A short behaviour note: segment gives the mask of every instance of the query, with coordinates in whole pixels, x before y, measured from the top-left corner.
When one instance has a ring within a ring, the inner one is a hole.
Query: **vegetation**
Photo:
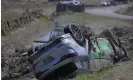
[[[80,17],[82,19],[83,18],[85,20],[96,21],[109,20],[118,21],[116,22],[120,21],[118,22],[124,21],[126,20],[115,18],[103,16],[97,16],[92,14],[84,13],[75,13],[71,16]]]
[[[132,6],[126,8],[122,8],[119,10],[115,12],[121,14],[129,15],[133,16],[133,4]]]
[[[108,67],[101,70],[93,73],[91,74],[79,74],[73,79],[66,79],[69,80],[99,80],[102,75],[105,75],[109,73],[110,69],[111,67],[112,69],[112,66],[108,66]]]

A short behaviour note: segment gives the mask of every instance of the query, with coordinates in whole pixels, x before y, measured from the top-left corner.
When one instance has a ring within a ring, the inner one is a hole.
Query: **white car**
[[[51,40],[51,41],[46,44],[48,45],[43,45],[39,48],[37,50],[37,46],[34,50],[32,50],[33,48],[28,51],[29,57],[29,59],[28,60],[35,75],[37,79],[42,80],[46,79],[47,80],[54,80],[52,79],[59,77],[57,76],[63,77],[67,76],[76,72],[77,71],[87,71],[89,70],[91,65],[90,64],[89,60],[92,59],[107,59],[111,61],[113,63],[122,59],[126,56],[127,58],[127,53],[126,53],[124,48],[120,47],[121,45],[117,43],[115,39],[113,37],[109,40],[105,38],[99,38],[92,40],[91,40],[88,38],[87,37],[85,38],[80,30],[76,25],[72,24],[68,25],[64,28],[64,34],[62,34],[57,37],[57,36],[52,39]],[[107,34],[110,38],[111,36],[110,32],[106,32],[106,33],[105,37]]]
[[[45,78],[53,72],[57,75],[59,75],[61,72],[61,76],[69,75],[70,74],[76,70],[79,69],[88,69],[88,62],[87,62],[89,58],[88,49],[88,40],[83,37],[80,32],[81,31],[76,31],[77,27],[74,25],[70,25],[67,27],[71,27],[71,29],[74,35],[73,36],[69,33],[67,33],[65,34],[58,37],[47,45],[48,46],[44,46],[29,57],[29,63],[33,65],[32,66],[34,72],[37,79],[42,80],[44,78]],[[81,64],[81,63],[87,65],[83,67]],[[69,68],[71,70],[66,70]],[[66,32],[67,32],[67,28],[66,27]],[[74,36],[75,34],[76,36],[76,37]]]

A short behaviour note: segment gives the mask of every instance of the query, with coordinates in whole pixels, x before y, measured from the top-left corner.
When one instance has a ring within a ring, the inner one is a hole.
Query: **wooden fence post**
[[[28,24],[27,15],[25,18],[26,24]]]
[[[15,28],[15,24],[13,20],[11,23],[11,26],[12,30],[11,31],[17,28],[16,26]]]
[[[26,18],[24,16],[23,19],[24,24],[26,24]]]
[[[20,25],[22,25],[21,17],[20,16],[19,21]]]
[[[18,29],[20,27],[19,22],[18,18],[17,20],[16,18],[15,22]]]
[[[21,23],[19,18],[17,20],[20,28],[21,27],[22,27]]]
[[[24,23],[23,25],[23,17],[20,17],[20,22],[23,28]]]
[[[5,25],[6,31],[6,33],[10,33],[11,29],[10,30],[11,26],[9,21],[6,21],[5,23],[6,27]]]
[[[30,20],[28,15],[27,18],[28,23],[30,23]]]
[[[5,30],[4,22],[1,20],[1,35],[5,36],[6,35]]]
[[[13,22],[13,26],[16,30],[18,27],[18,23],[17,25],[16,20],[14,20]]]

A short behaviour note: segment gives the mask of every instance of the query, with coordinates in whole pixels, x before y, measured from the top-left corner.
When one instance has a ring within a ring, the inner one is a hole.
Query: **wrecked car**
[[[73,24],[70,24],[65,27],[64,27],[62,32],[61,35],[56,36],[52,36],[48,42],[43,41],[39,41],[37,42],[42,43],[40,47],[40,45],[33,48],[33,46],[28,52],[29,58],[28,60],[32,69],[34,73],[36,78],[40,80],[47,79],[45,80],[50,80],[59,77],[66,77],[66,76],[74,74],[77,71],[89,71],[90,67],[90,63],[89,60],[92,59],[100,59],[105,58],[109,60],[113,63],[123,59],[128,58],[127,52],[121,44],[120,41],[120,39],[116,39],[112,34],[110,30],[106,30],[102,33],[104,36],[97,37],[92,34],[88,33],[86,33],[87,28],[83,28],[86,29],[81,31],[81,29],[77,25]]]
[[[84,12],[84,4],[79,0],[62,0],[64,1],[59,1],[56,6],[56,12],[65,12],[69,11],[76,12]]]

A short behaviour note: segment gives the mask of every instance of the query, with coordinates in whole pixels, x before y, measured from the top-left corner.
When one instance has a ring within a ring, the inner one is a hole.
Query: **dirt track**
[[[127,7],[129,5],[120,5],[116,6],[106,7],[101,8],[87,9],[86,10],[87,13],[90,13],[95,15],[104,16],[117,18],[124,19],[133,19],[133,16],[124,15],[115,13],[115,11],[119,10],[119,9]]]

